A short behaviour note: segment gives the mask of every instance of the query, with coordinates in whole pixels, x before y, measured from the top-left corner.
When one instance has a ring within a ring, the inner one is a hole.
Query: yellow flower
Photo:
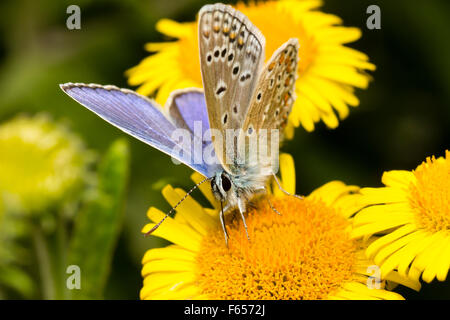
[[[87,165],[90,160],[90,155],[85,149],[80,139],[61,125],[54,123],[46,116],[41,114],[33,117],[20,116],[0,126],[0,196],[2,205],[7,209],[29,212],[34,212],[46,209],[57,201],[70,194],[81,182],[86,175]]]
[[[441,281],[446,279],[450,265],[450,152],[446,150],[445,157],[435,158],[428,158],[413,171],[390,171],[383,174],[382,181],[386,187],[376,188],[365,188],[361,190],[362,196],[361,201],[368,206],[355,216],[352,237],[367,237],[373,234],[380,233],[385,234],[370,245],[366,252],[368,257],[373,258],[376,263],[381,266],[382,275],[397,270],[400,275],[407,276],[416,281],[422,275],[423,281],[430,282],[435,278]]]
[[[168,247],[148,250],[142,260],[144,284],[140,293],[141,299],[401,299],[401,295],[383,289],[384,281],[380,283],[381,288],[369,288],[367,284],[373,263],[364,256],[363,241],[351,239],[349,233],[351,225],[349,217],[358,209],[358,187],[346,185],[338,181],[333,181],[319,188],[303,199],[283,195],[276,186],[272,186],[271,203],[281,214],[280,216],[271,209],[266,198],[257,200],[247,214],[248,231],[251,241],[247,239],[241,219],[230,214],[227,218],[227,228],[230,237],[227,248],[218,217],[219,209],[208,185],[204,184],[200,186],[201,191],[213,205],[213,209],[205,208],[189,196],[178,208],[176,216],[165,221],[153,234],[172,242]],[[283,187],[289,192],[295,192],[295,175],[293,161],[289,155],[283,154],[280,158],[280,167]],[[162,193],[172,206],[186,193],[182,190],[166,186]],[[418,284],[401,278],[394,272],[384,278],[418,289]],[[154,222],[158,222],[165,214],[155,208],[150,208],[147,216]],[[156,224],[151,223],[142,228],[144,234]],[[204,177],[195,173],[192,180],[198,182]]]
[[[286,0],[288,1],[251,3],[247,5],[242,3],[237,4],[236,8],[245,14],[261,31],[266,39],[266,61],[277,48],[291,37],[298,38],[300,43],[298,77],[296,85],[297,98],[290,116],[286,132],[288,138],[293,136],[293,126],[297,127],[301,124],[307,131],[313,131],[316,123],[321,120],[331,129],[339,126],[335,110],[341,120],[348,116],[349,110],[348,106],[356,106],[360,103],[354,92],[354,88],[367,88],[370,78],[363,70],[375,70],[375,66],[368,62],[368,58],[365,54],[343,45],[358,40],[361,36],[361,31],[357,28],[343,27],[341,19],[334,15],[322,13],[316,9],[321,6],[321,1],[311,0],[300,1]],[[156,25],[157,30],[170,37],[178,39],[176,42],[150,43],[145,46],[147,50],[155,53],[127,71],[130,85],[139,85],[138,92],[145,95],[149,95],[157,91],[156,99],[162,106],[173,89],[192,87],[202,87],[198,53],[197,26],[196,22],[180,23],[163,18]]]

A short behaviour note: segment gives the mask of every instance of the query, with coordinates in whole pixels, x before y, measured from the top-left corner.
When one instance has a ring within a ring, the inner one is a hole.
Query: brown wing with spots
[[[243,132],[239,140],[240,150],[246,150],[244,156],[240,155],[240,157],[251,163],[259,162],[261,166],[262,162],[272,163],[272,171],[278,169],[278,161],[279,143],[283,137],[283,131],[295,100],[295,85],[297,72],[299,43],[297,39],[293,38],[282,45],[272,56],[265,66],[256,89],[253,96],[245,122],[243,126]],[[256,144],[255,139],[259,140]],[[272,129],[278,129],[274,132]]]
[[[295,99],[295,86],[297,71],[299,45],[297,38],[292,38],[282,45],[272,56],[265,66],[254,95],[243,128],[247,134],[257,132],[261,129],[283,129],[287,123],[288,117]]]
[[[215,151],[224,168],[229,171],[229,159],[233,159],[237,145],[234,139],[226,139],[226,129],[241,129],[261,71],[265,55],[264,56],[265,39],[258,29],[240,12],[227,5],[216,4],[203,6],[199,14],[199,42],[201,71],[210,125],[211,129],[218,130],[226,144],[213,137]]]

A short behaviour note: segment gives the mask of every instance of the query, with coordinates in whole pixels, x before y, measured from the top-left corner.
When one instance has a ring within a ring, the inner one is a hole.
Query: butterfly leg
[[[271,202],[269,197],[266,197],[267,201],[268,201],[269,205],[273,211],[279,215],[281,215],[281,213],[273,206],[272,202]],[[261,187],[257,189],[257,192],[263,192],[267,195],[269,194],[268,189],[267,191],[266,187]]]
[[[278,215],[282,215],[281,214],[273,205],[268,197],[267,196],[267,200],[269,204],[269,205],[273,211],[277,213]]]
[[[244,202],[240,199],[238,201],[238,206],[244,226],[248,240],[250,241],[250,236],[249,238],[248,230],[244,214],[245,211],[245,209],[246,211]]]
[[[248,207],[253,208],[251,209],[256,209],[257,207],[255,203],[250,201],[248,201],[247,206]]]
[[[221,200],[221,206],[220,219],[224,234],[226,246],[228,247],[228,234],[226,228],[224,217],[223,203]]]
[[[299,199],[303,199],[303,197],[295,194],[292,194],[285,190],[281,185],[279,181],[277,176],[273,173],[272,174],[276,182],[278,187],[281,191],[287,195],[292,196],[293,196]]]

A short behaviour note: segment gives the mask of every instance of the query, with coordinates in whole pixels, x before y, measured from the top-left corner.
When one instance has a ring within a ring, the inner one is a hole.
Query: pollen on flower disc
[[[339,289],[344,282],[352,280],[355,264],[357,247],[346,231],[349,222],[334,209],[319,201],[306,198],[301,200],[293,197],[276,197],[271,200],[274,206],[281,214],[280,216],[271,209],[266,199],[262,198],[256,204],[256,208],[250,209],[246,217],[250,239],[248,242],[243,224],[237,213],[227,224],[229,239],[227,249],[221,227],[214,229],[203,239],[201,248],[197,257],[197,282],[203,293],[215,299],[324,299]]]
[[[446,157],[437,159],[433,158],[429,158],[424,162],[413,172],[415,177],[415,182],[410,184],[409,188],[410,204],[416,215],[416,219],[419,225],[431,232],[450,230],[450,152],[446,150]]]

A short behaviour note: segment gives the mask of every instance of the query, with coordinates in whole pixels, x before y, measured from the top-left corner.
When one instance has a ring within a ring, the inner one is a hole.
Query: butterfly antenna
[[[164,218],[159,221],[156,225],[152,227],[152,229],[148,231],[145,235],[146,236],[150,235],[153,232],[167,219],[182,202],[197,188],[202,184],[207,181],[212,179],[214,177],[209,177],[211,178],[206,178],[198,183],[188,191],[182,199],[166,214]]]

